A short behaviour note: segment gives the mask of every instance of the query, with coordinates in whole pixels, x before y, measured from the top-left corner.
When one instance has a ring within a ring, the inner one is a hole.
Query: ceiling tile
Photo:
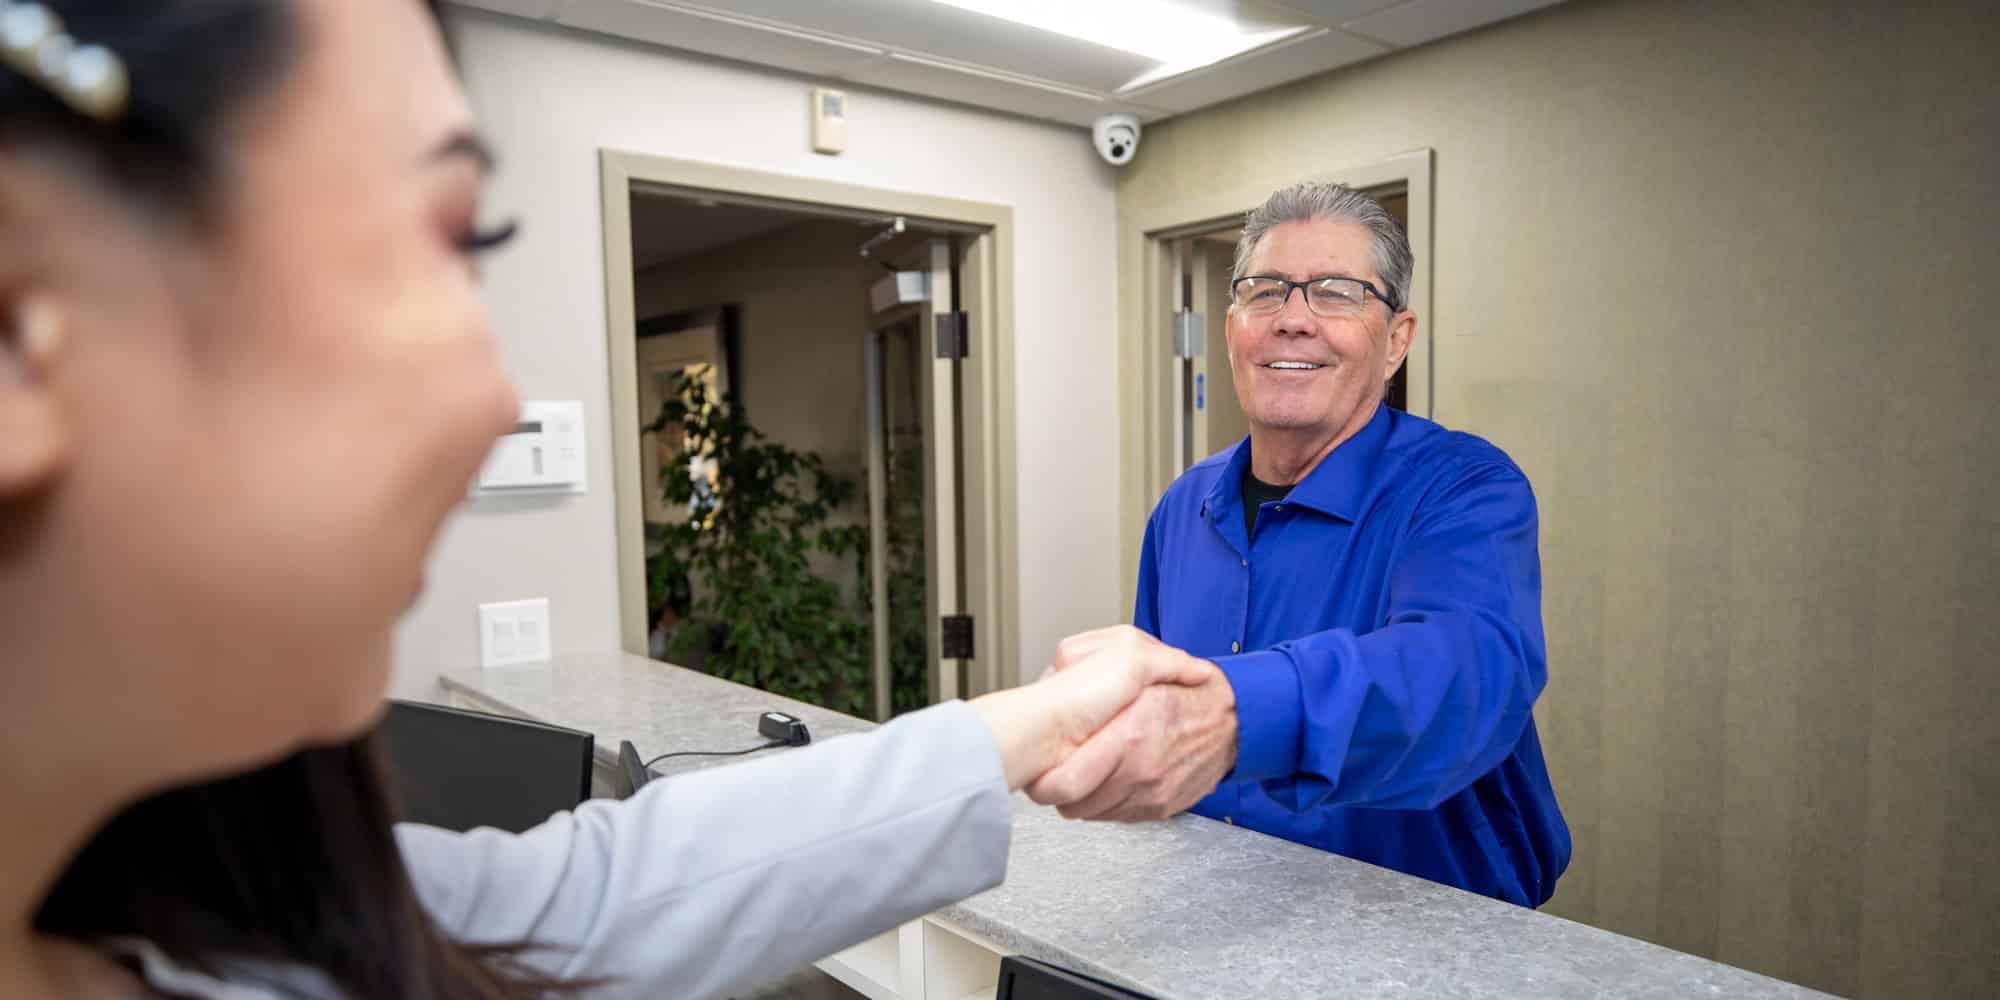
[[[1310,18],[1320,24],[1332,26],[1406,2],[1406,0],[1266,0],[1264,5],[1279,8]],[[1229,13],[1230,9],[1240,4],[1240,0],[1187,0],[1191,5],[1214,10],[1219,13]]]
[[[1179,114],[1372,58],[1390,51],[1384,46],[1337,31],[1324,30],[1119,96]]]
[[[1098,92],[1110,92],[1154,65],[1151,59],[928,0],[851,0],[835,3],[818,0],[700,0],[706,7],[854,39],[865,39],[880,46],[960,64],[975,64],[996,70]]]
[[[519,17],[539,20],[550,18],[559,0],[451,0],[457,5],[502,13]]]
[[[865,44],[820,38],[686,6],[636,0],[562,0],[555,19],[565,25],[723,57],[775,66],[810,75],[839,76],[880,55],[880,49]]]
[[[1083,126],[1110,111],[1133,111],[1147,122],[1229,100],[1559,2],[1543,0],[1179,0],[1259,29],[1340,21],[1348,30],[1321,29],[1120,95],[1116,89],[1154,66],[1139,56],[925,0],[452,0],[461,4],[791,71]]]
[[[977,68],[896,53],[887,58],[859,67],[846,77],[854,82],[1035,117],[1085,124],[1109,109],[1100,96],[1084,91],[1063,89],[1051,84],[1011,77]]]
[[[1411,0],[1403,5],[1345,23],[1343,28],[1400,47],[1414,46],[1453,34],[1504,20],[1523,13],[1555,4],[1561,0]]]

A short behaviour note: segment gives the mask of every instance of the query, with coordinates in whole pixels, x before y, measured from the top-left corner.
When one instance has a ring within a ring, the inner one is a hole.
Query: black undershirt
[[[1293,486],[1268,484],[1255,477],[1247,466],[1243,474],[1241,487],[1246,527],[1246,538],[1254,537],[1254,527],[1261,505],[1266,502],[1283,500],[1289,493]]]

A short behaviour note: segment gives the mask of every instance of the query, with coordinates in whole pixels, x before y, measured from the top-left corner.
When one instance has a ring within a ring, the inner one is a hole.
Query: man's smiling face
[[[1258,315],[1232,303],[1227,326],[1228,357],[1239,401],[1254,431],[1335,436],[1366,423],[1384,394],[1386,382],[1403,362],[1415,324],[1409,313],[1396,313],[1373,295],[1352,316],[1324,317],[1313,312],[1302,289],[1288,296],[1279,311]],[[1296,281],[1329,277],[1358,278],[1385,289],[1376,267],[1373,236],[1364,225],[1346,221],[1287,222],[1271,228],[1251,254],[1242,275],[1280,277]]]

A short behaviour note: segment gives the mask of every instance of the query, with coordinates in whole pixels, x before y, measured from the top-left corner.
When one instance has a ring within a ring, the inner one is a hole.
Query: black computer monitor
[[[380,728],[395,791],[405,820],[461,831],[484,826],[518,833],[537,825],[559,811],[572,809],[590,796],[594,737],[587,732],[438,705],[392,701]]]
[[[1019,956],[1007,956],[1002,958],[995,996],[997,1000],[1153,1000],[1148,995],[1049,964]]]

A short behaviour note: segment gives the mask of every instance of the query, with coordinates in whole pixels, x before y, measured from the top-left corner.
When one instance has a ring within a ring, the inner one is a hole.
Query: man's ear
[[[66,462],[70,451],[70,433],[54,388],[68,333],[67,313],[53,296],[30,288],[0,292],[0,501],[33,493],[46,486]]]
[[[1391,379],[1403,364],[1412,345],[1418,317],[1412,312],[1406,310],[1395,314],[1390,325],[1388,351],[1382,378],[1385,383]]]

